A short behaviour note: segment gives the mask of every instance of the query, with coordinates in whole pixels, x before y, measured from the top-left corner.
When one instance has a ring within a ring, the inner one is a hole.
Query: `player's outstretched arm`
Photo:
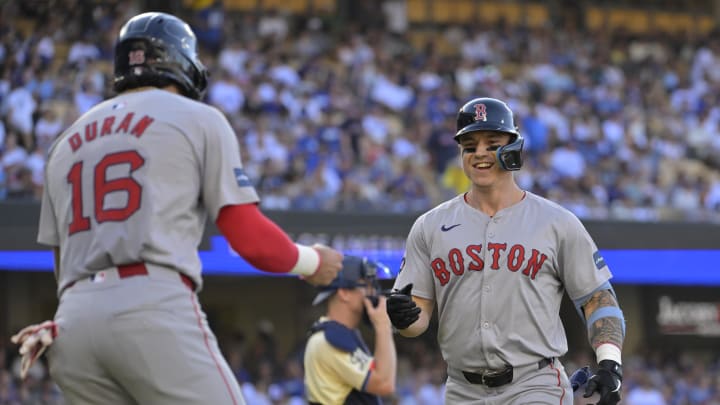
[[[615,295],[611,289],[604,289],[595,292],[587,302],[583,305],[583,309],[588,328],[588,336],[590,343],[595,351],[599,367],[597,371],[588,382],[584,396],[589,397],[595,392],[599,392],[601,400],[597,404],[606,405],[615,405],[620,401],[621,397],[622,376],[621,353],[624,337],[624,319]]]
[[[310,276],[301,276],[305,281],[312,285],[318,286],[330,284],[335,278],[337,274],[342,267],[343,254],[327,246],[319,244],[315,244],[311,247],[317,252],[319,258],[319,262],[317,266],[317,270]]]
[[[238,254],[255,267],[265,272],[278,273],[290,273],[303,276],[311,285],[325,285],[330,283],[342,267],[342,253],[326,246],[318,245],[311,247],[293,243],[287,234],[276,224],[268,218],[264,216],[255,203],[249,204],[232,205],[224,206],[219,213],[216,224],[231,246]]]

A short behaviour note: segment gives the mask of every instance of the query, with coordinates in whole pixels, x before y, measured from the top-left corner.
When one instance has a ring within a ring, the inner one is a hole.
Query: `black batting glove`
[[[418,320],[421,310],[412,299],[411,292],[413,285],[411,282],[400,290],[395,290],[387,297],[387,312],[393,326],[399,330],[408,328],[413,323]]]
[[[584,396],[586,398],[592,396],[594,392],[600,393],[600,400],[596,405],[615,405],[620,401],[621,397],[622,366],[613,360],[603,360],[599,362],[599,367],[595,374],[589,379]]]

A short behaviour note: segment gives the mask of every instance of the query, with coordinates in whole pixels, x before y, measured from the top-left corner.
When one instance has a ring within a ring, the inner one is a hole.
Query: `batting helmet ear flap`
[[[518,133],[513,141],[506,145],[499,147],[496,152],[497,159],[504,170],[511,171],[518,171],[522,166],[522,150],[524,142],[524,138]]]

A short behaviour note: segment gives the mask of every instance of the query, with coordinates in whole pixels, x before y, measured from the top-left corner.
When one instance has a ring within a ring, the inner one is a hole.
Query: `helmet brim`
[[[474,132],[482,131],[486,131],[506,133],[513,135],[518,136],[519,134],[517,130],[511,130],[506,126],[500,123],[477,122],[477,123],[466,126],[456,133],[454,139],[459,143],[459,138],[463,135]]]

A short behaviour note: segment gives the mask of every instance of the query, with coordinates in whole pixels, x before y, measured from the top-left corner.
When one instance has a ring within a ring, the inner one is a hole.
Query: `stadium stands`
[[[186,1],[187,13],[207,51],[205,57],[214,77],[207,100],[222,108],[237,101],[239,108],[226,112],[239,133],[248,167],[268,208],[329,210],[361,206],[374,210],[420,211],[461,190],[442,183],[454,169],[457,149],[448,141],[454,109],[470,96],[484,94],[509,99],[527,136],[527,168],[519,173],[524,188],[552,197],[582,217],[645,220],[718,220],[720,207],[720,110],[716,107],[720,53],[711,13],[669,11],[625,4],[614,8],[601,3],[584,10],[590,31],[547,29],[547,22],[555,15],[547,3],[458,0],[408,0],[405,7],[358,11],[376,17],[344,25],[328,13],[335,2],[314,0],[284,2],[280,13],[275,0],[227,0],[222,8],[210,1]],[[132,9],[124,2],[99,3],[93,11],[68,9],[45,11],[4,8],[9,24],[2,30],[2,65],[0,124],[2,170],[0,195],[12,199],[37,199],[42,189],[42,150],[32,157],[37,145],[47,148],[48,130],[58,129],[42,118],[49,109],[61,127],[110,93],[112,31]],[[326,10],[309,18],[302,14],[305,10]],[[397,24],[399,9],[410,25]],[[591,30],[603,29],[608,35],[596,36]]]

